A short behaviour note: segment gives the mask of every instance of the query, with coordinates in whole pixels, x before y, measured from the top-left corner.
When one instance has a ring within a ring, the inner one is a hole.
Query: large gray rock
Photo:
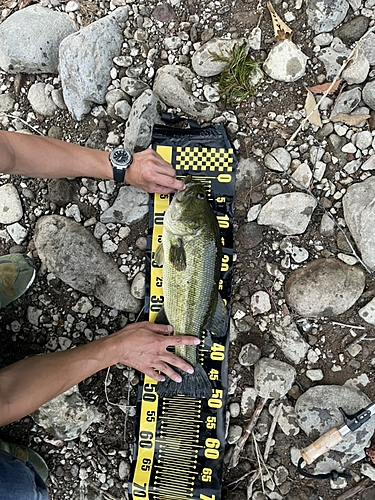
[[[373,271],[375,270],[375,227],[374,223],[375,217],[375,206],[374,202],[375,196],[375,177],[371,176],[363,182],[357,183],[349,187],[343,199],[344,217],[357,246],[360,250],[361,256],[366,265]]]
[[[124,144],[132,151],[141,151],[149,147],[152,137],[153,126],[162,122],[160,115],[166,108],[164,104],[151,89],[147,89],[136,99],[131,109],[129,117],[126,126]]]
[[[264,176],[264,168],[257,159],[251,157],[245,158],[240,157],[238,163],[236,174],[236,190],[246,189],[247,190],[252,189],[258,186],[263,182]]]
[[[326,75],[326,79],[329,81],[335,77],[339,71],[342,65],[342,61],[348,57],[351,51],[343,44],[339,38],[335,38],[332,43],[330,47],[325,47],[318,53],[318,57],[323,63],[325,67]]]
[[[266,358],[261,358],[256,364],[254,370],[254,386],[256,391],[259,396],[265,398],[280,399],[290,390],[294,382],[296,375],[296,370],[289,364],[274,359]]]
[[[343,408],[347,414],[353,414],[368,405],[371,401],[365,394],[358,390],[349,386],[323,385],[312,387],[298,398],[295,407],[299,425],[312,441],[316,439],[321,435],[336,427],[343,425],[343,419],[338,407]],[[328,452],[313,465],[316,473],[325,473],[334,470],[342,471],[349,465],[365,457],[365,448],[369,446],[370,441],[375,429],[375,419],[371,419],[357,430],[346,435],[343,440]]]
[[[369,62],[365,55],[363,50],[359,49],[355,53],[353,58],[342,73],[342,77],[349,84],[347,85],[360,84],[366,80],[369,72],[370,66]]]
[[[17,11],[0,24],[0,67],[8,73],[26,73],[30,74],[45,73],[57,73],[58,65],[58,54],[60,42],[66,37],[76,31],[75,23],[66,14],[36,5],[32,5]]]
[[[100,220],[103,223],[117,223],[129,225],[133,224],[141,220],[148,212],[149,195],[144,191],[132,186],[125,186],[120,189],[118,195],[113,205],[109,208],[101,215]]]
[[[263,69],[269,76],[275,80],[286,82],[293,82],[298,80],[305,74],[308,57],[290,40],[285,39],[278,42],[271,50],[266,60],[263,65]]]
[[[365,275],[361,268],[348,265],[333,259],[318,259],[306,265],[306,267],[297,269],[290,277],[285,284],[285,298],[289,306],[293,308],[298,314],[304,317],[314,317],[335,316],[341,314],[346,311],[356,302],[363,292],[365,285]]]
[[[115,10],[113,14],[107,16],[83,28],[78,32],[64,39],[60,46],[60,73],[64,99],[68,109],[75,120],[81,120],[84,114],[88,113],[94,103],[99,104],[104,104],[108,85],[111,81],[110,71],[113,66],[113,58],[119,54],[122,46],[123,38],[123,32],[122,28],[128,16],[128,7],[123,7]]]
[[[118,269],[112,259],[103,253],[101,247],[91,233],[73,220],[55,215],[42,217],[37,223],[34,240],[40,258],[47,268],[65,283],[85,294],[95,296],[109,307],[130,312],[138,312],[141,307],[141,302],[130,295],[130,286],[126,278]]]
[[[51,434],[62,440],[67,441],[75,439],[85,432],[90,425],[101,420],[101,415],[94,406],[86,404],[78,390],[78,386],[75,386],[42,406],[32,414],[33,420]]]
[[[277,320],[269,326],[269,330],[274,342],[280,348],[287,360],[295,364],[301,363],[305,358],[310,346],[304,339],[300,333],[295,323],[291,320],[290,315]]]
[[[375,110],[375,81],[371,81],[367,83],[366,83],[363,89],[362,94],[363,101],[373,110]]]
[[[161,100],[169,106],[180,109],[191,117],[198,120],[211,121],[215,114],[216,109],[214,105],[206,102],[201,101],[192,94],[192,86],[194,75],[188,68],[181,66],[166,65],[162,67],[157,71],[154,83],[153,90],[160,98]]]
[[[262,208],[257,220],[258,224],[270,226],[278,230],[281,234],[288,235],[302,234],[306,229],[316,206],[316,201],[309,194],[298,192],[294,192],[277,195],[270,199]]]
[[[341,93],[339,97],[336,100],[333,109],[332,109],[330,118],[332,119],[337,115],[341,113],[348,114],[352,113],[357,107],[361,100],[361,90],[358,86],[352,89]]]
[[[211,77],[220,74],[227,65],[227,62],[213,60],[215,55],[229,57],[234,47],[238,44],[244,42],[244,40],[230,39],[217,39],[215,38],[210,40],[199,48],[192,56],[192,67],[196,74],[205,77]]]
[[[349,3],[345,0],[322,0],[318,2],[314,0],[308,0],[307,5],[308,24],[316,33],[329,32],[338,26],[344,19],[349,8]]]

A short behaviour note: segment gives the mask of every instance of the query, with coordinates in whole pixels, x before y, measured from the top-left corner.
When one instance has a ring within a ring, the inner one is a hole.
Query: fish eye
[[[202,200],[205,198],[204,194],[200,193],[197,194],[197,199]]]

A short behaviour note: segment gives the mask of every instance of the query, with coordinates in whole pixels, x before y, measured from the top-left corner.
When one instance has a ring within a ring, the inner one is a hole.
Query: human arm
[[[89,148],[46,137],[20,133],[0,131],[0,172],[37,178],[93,177],[103,179],[113,179],[112,167],[109,161],[109,152]],[[149,192],[157,192],[161,194],[167,194],[184,188],[184,184],[175,178],[175,171],[171,165],[163,160],[153,149],[147,149],[133,155],[133,162],[126,172],[125,182]]]
[[[158,370],[178,382],[182,379],[170,366],[175,366],[183,370],[192,372],[192,367],[179,357],[167,351],[167,346],[182,345],[196,345],[200,341],[194,337],[186,336],[169,336],[172,327],[145,322],[128,325],[120,331],[116,333],[81,346],[72,349],[30,357],[20,361],[0,370],[0,426],[21,418],[34,411],[42,405],[98,371],[120,362],[147,374],[155,380],[160,381],[165,377],[154,370]]]

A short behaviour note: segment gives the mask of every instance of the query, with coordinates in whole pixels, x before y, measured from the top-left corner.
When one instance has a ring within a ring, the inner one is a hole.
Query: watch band
[[[120,182],[123,183],[125,178],[125,176],[126,168],[118,168],[114,166],[113,167],[113,173],[114,179],[116,182]]]

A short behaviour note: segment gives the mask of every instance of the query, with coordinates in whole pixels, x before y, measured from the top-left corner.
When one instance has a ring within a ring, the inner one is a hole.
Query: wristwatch
[[[116,182],[124,182],[125,174],[126,171],[132,163],[133,159],[131,152],[127,149],[122,147],[117,147],[110,153],[109,160],[112,166],[113,170],[113,177]]]

